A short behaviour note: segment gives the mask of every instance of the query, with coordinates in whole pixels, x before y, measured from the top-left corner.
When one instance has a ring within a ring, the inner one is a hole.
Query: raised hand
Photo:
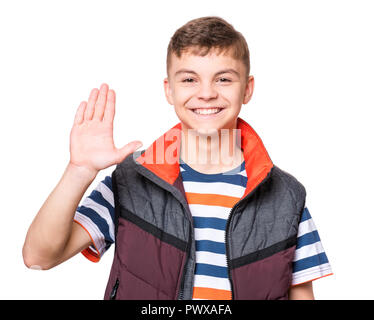
[[[140,141],[133,141],[118,149],[115,147],[113,137],[113,123],[115,112],[115,91],[109,89],[107,84],[102,84],[99,90],[96,88],[91,91],[88,102],[84,101],[78,106],[70,136],[70,164],[86,169],[93,173],[97,172],[108,167],[121,162],[125,157],[143,145]]]

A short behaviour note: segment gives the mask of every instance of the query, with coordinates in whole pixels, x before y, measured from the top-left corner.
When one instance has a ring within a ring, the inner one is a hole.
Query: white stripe
[[[113,238],[114,240],[114,223],[111,216],[108,208],[96,202],[87,196],[83,202],[82,201],[82,206],[88,207],[89,208],[93,210],[104,219],[107,223],[109,227],[109,234],[112,240]]]
[[[101,257],[105,250],[105,237],[97,226],[91,219],[77,211],[75,213],[74,219],[84,226],[84,227],[88,232],[92,238],[94,244],[99,251]],[[90,248],[96,251],[93,247]]]
[[[190,181],[186,181],[184,184],[185,193],[186,192],[205,194],[215,194],[228,196],[233,197],[241,198],[244,193],[245,189],[244,187],[233,184],[222,182],[217,182],[205,183]]]
[[[310,257],[324,252],[324,249],[321,242],[319,241],[309,245],[301,247],[295,251],[294,260],[292,261],[295,261]]]
[[[230,212],[231,208],[224,207],[218,206],[205,205],[197,204],[190,204],[189,207],[192,215],[198,217],[215,217],[223,219],[227,219]]]
[[[209,228],[195,228],[195,240],[207,240],[219,242],[224,242],[225,240],[225,232],[224,230],[220,230]]]
[[[246,173],[245,169],[240,171],[241,167],[241,165],[237,167],[227,171],[226,171],[221,174],[225,176],[230,175],[236,175],[247,176]]]
[[[195,275],[194,280],[194,286],[197,287],[203,287],[217,289],[227,290],[231,290],[230,283],[228,278],[224,278],[214,277],[203,275]]]
[[[331,267],[329,263],[326,263],[321,265],[310,268],[293,273],[292,280],[292,285],[294,285],[310,281],[315,279],[332,273],[332,271]]]
[[[102,194],[103,198],[110,203],[113,208],[114,208],[114,198],[112,190],[106,186],[103,182],[100,182],[96,189],[98,191]]]
[[[247,177],[247,174],[245,169],[243,170],[242,171],[237,174],[239,174],[243,176]]]
[[[198,263],[202,263],[214,265],[218,266],[227,267],[227,262],[226,255],[224,254],[220,254],[208,252],[196,251],[196,262]]]
[[[305,234],[316,230],[316,227],[312,219],[312,218],[309,219],[304,221],[299,224],[299,227],[297,237],[299,237]]]

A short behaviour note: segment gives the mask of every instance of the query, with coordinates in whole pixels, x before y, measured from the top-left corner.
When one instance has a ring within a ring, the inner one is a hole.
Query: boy
[[[24,262],[30,268],[50,269],[80,252],[93,261],[98,261],[111,244],[115,242],[115,254],[104,299],[314,299],[311,280],[331,274],[331,269],[305,202],[305,189],[297,180],[274,165],[259,137],[245,121],[238,117],[242,104],[247,104],[252,96],[254,80],[250,74],[249,53],[245,38],[223,19],[216,17],[205,17],[190,21],[175,32],[169,43],[167,58],[167,77],[164,81],[165,94],[181,122],[169,130],[143,152],[136,151],[142,144],[136,140],[119,149],[115,148],[112,137],[115,100],[115,93],[105,84],[92,91],[87,102],[82,102],[77,111],[70,137],[70,161],[61,180],[43,205],[31,225],[23,249]],[[78,208],[83,195],[99,171],[118,163],[111,176],[106,177]]]

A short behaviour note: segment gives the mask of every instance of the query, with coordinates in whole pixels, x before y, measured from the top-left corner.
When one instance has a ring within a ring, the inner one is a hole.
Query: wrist
[[[84,166],[80,166],[75,164],[71,162],[69,162],[67,167],[66,169],[66,173],[75,177],[81,180],[92,182],[96,177],[99,171],[94,169],[88,168]]]

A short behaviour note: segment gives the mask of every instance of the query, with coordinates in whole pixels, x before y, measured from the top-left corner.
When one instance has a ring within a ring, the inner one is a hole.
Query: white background
[[[82,100],[86,100],[91,89],[105,82],[117,91],[117,99],[114,135],[116,147],[121,147],[130,141],[140,139],[145,147],[179,121],[164,97],[162,81],[166,74],[166,49],[170,38],[176,29],[191,19],[208,15],[218,15],[227,20],[246,37],[251,53],[252,74],[255,78],[255,91],[251,102],[243,107],[240,116],[252,125],[262,139],[274,163],[296,177],[306,187],[308,206],[317,226],[335,275],[314,281],[316,299],[373,299],[374,274],[373,237],[374,216],[372,201],[374,175],[373,128],[374,23],[372,1],[287,1],[206,1],[35,1],[2,1],[0,5],[0,46],[1,166],[0,275],[0,299],[102,299],[112,262],[112,247],[97,264],[88,261],[80,254],[50,271],[31,271],[24,266],[21,251],[27,230],[36,213],[59,180],[69,160],[69,136],[76,109]],[[99,174],[87,193],[115,167],[110,167]]]

